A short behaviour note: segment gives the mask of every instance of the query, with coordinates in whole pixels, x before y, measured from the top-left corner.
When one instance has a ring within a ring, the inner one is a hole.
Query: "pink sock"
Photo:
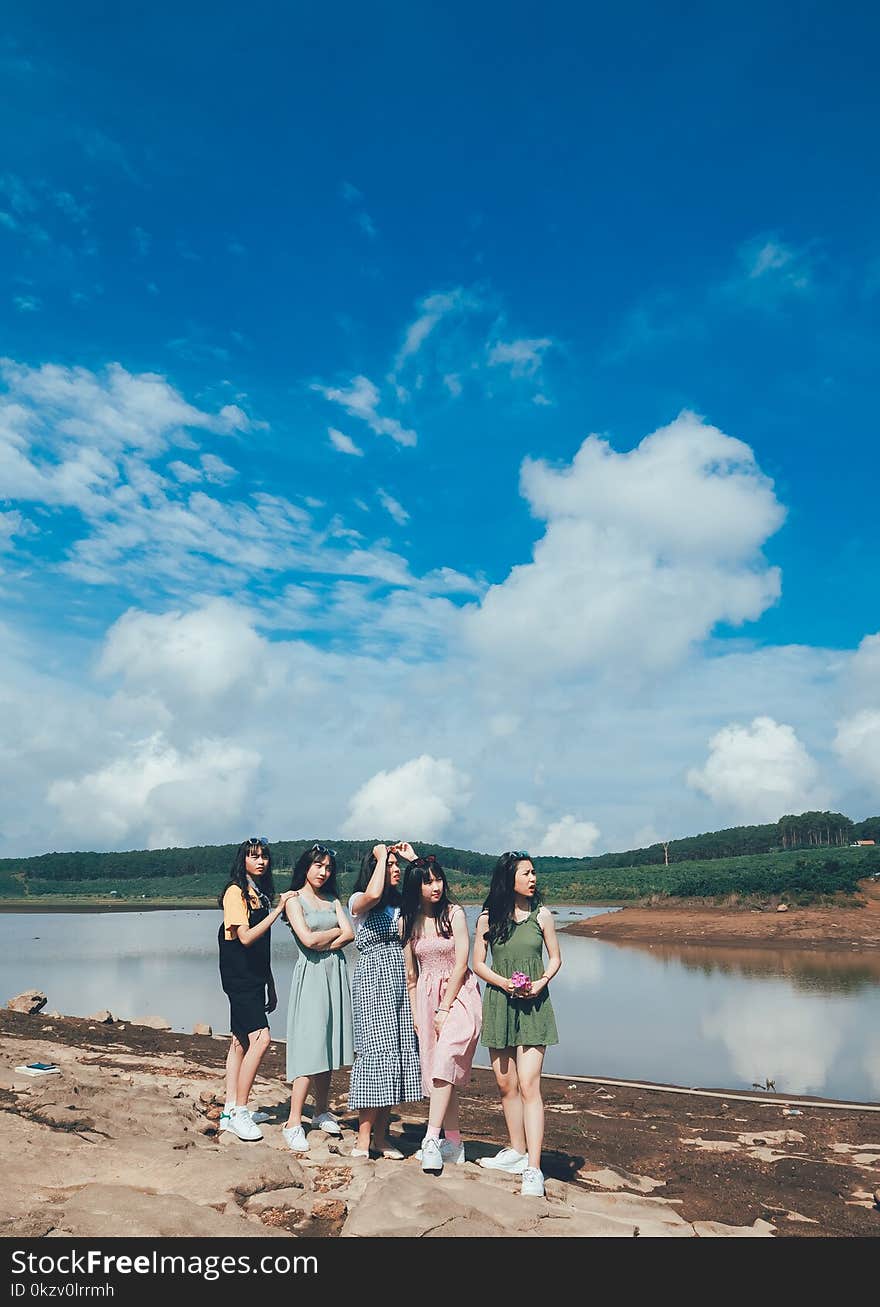
[[[440,1128],[428,1126],[426,1130],[426,1138],[439,1140],[440,1136]]]
[[[446,1130],[445,1135],[446,1139],[455,1146],[459,1146],[461,1143],[461,1133],[458,1131],[450,1131]]]

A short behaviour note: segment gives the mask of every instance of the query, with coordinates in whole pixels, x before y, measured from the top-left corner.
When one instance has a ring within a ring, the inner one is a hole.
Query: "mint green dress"
[[[287,1018],[286,1075],[289,1082],[301,1076],[313,1075],[351,1065],[354,1059],[351,992],[347,963],[342,950],[313,950],[304,946],[294,934],[299,955],[292,975]],[[325,908],[315,909],[300,899],[308,929],[319,931],[337,927],[338,921],[334,907],[330,904]]]
[[[480,1042],[485,1047],[496,1048],[555,1045],[559,1042],[555,1018],[548,986],[535,998],[514,998],[493,985],[486,984],[483,999],[483,1021]],[[536,917],[541,907],[536,907],[523,922],[515,924],[507,941],[490,946],[491,954],[489,964],[494,971],[508,978],[516,971],[522,971],[534,981],[543,975],[545,965],[543,959],[544,937]]]

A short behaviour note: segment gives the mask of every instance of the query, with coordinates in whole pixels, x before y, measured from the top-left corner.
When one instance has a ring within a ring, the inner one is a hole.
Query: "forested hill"
[[[875,839],[880,846],[880,817],[871,817],[857,823],[839,813],[817,812],[783,816],[778,823],[736,827],[651,845],[646,848],[583,858],[534,857],[538,870],[548,873],[582,873],[601,868],[625,868],[702,861],[769,853],[781,850],[845,846],[859,839]],[[28,883],[35,891],[40,882],[139,880],[173,877],[211,876],[221,886],[231,864],[235,845],[119,852],[57,852],[27,858],[0,859],[0,882],[4,885]],[[433,853],[447,869],[484,879],[489,876],[497,856],[417,841],[418,852]],[[374,841],[320,841],[336,847],[341,870],[351,875]],[[290,867],[312,840],[273,841],[272,848],[275,868]]]

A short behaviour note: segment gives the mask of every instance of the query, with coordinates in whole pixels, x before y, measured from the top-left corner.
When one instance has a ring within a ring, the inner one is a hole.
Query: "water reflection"
[[[816,1093],[861,1101],[880,1098],[880,958],[836,953],[634,944],[570,935],[559,932],[564,966],[551,985],[561,1043],[547,1051],[547,1071],[648,1080],[672,1084],[747,1089],[769,1077],[782,1094]],[[31,986],[46,991],[50,1007],[83,1016],[105,1007],[128,1018],[152,1013],[165,1016],[178,1031],[207,1020],[220,1033],[228,1028],[228,1007],[218,983],[216,934],[218,911],[0,916],[0,1002]],[[284,926],[273,930],[273,961],[280,1003],[271,1020],[274,1037],[284,1036],[287,997],[294,961],[294,943]],[[558,924],[589,911],[566,905],[554,905]],[[478,1063],[487,1065],[486,1051],[480,1050]]]
[[[703,1018],[701,1027],[704,1037],[720,1040],[728,1051],[735,1073],[748,1084],[774,1082],[778,1091],[790,1094],[823,1093],[849,1028],[848,1016],[835,1008],[805,1007],[795,994],[783,991],[768,993],[763,991],[754,995],[730,997]]]
[[[854,993],[880,985],[880,955],[848,954],[832,950],[751,949],[739,947],[714,947],[706,945],[677,945],[666,943],[651,945],[640,942],[614,940],[614,947],[645,952],[662,961],[673,961],[688,970],[698,971],[707,976],[719,974],[754,976],[785,976],[798,988],[811,991]]]

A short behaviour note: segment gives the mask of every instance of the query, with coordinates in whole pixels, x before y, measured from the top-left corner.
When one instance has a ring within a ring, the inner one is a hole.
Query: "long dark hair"
[[[339,895],[337,883],[337,864],[335,852],[323,845],[313,844],[310,848],[303,852],[294,866],[291,877],[290,890],[299,891],[305,884],[308,871],[313,862],[327,858],[330,873],[322,889],[321,893],[328,892],[332,898],[337,899]]]
[[[354,888],[353,893],[360,893],[365,892],[377,864],[377,860],[371,848],[363,857],[357,881]],[[388,879],[387,864],[386,860],[386,877],[381,899],[373,910],[379,910],[387,906],[398,906],[402,900],[398,889],[390,886]]]
[[[452,934],[450,910],[453,905],[449,895],[448,883],[444,869],[432,854],[410,862],[404,872],[401,897],[401,915],[403,924],[402,943],[407,943],[411,937],[416,920],[422,906],[421,888],[433,878],[441,879],[443,886],[443,892],[434,912],[439,934],[445,938],[450,938]]]
[[[247,873],[245,863],[246,856],[260,848],[267,858],[267,865],[258,884],[258,889],[268,898],[270,905],[275,896],[275,889],[271,871],[272,859],[270,845],[259,839],[247,839],[240,844],[236,850],[227,881],[218,897],[218,905],[222,907],[225,893],[231,885],[235,885],[241,890],[244,901],[250,911],[250,897],[248,892]]]
[[[489,921],[488,940],[491,945],[502,944],[508,940],[514,928],[515,893],[514,886],[517,865],[523,861],[530,860],[529,855],[514,851],[502,854],[495,866],[489,891],[483,905],[483,911],[488,911]],[[542,899],[537,888],[532,899],[533,909],[541,904]]]

